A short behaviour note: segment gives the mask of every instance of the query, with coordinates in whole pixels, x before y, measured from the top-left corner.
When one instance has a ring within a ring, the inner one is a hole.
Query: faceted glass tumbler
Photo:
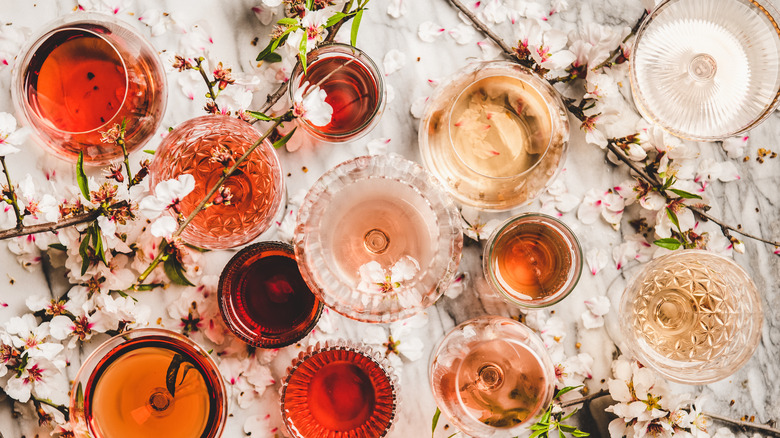
[[[763,317],[761,302],[755,285],[744,270],[731,259],[709,252],[698,250],[681,250],[658,258],[648,263],[632,280],[623,293],[618,312],[621,335],[630,353],[641,363],[654,369],[669,380],[689,384],[703,384],[718,381],[731,375],[750,359],[760,340]]]
[[[222,185],[232,196],[229,202],[211,205],[199,212],[181,234],[184,241],[198,247],[210,249],[226,249],[246,244],[268,229],[284,208],[285,192],[281,166],[278,158],[271,144],[266,140],[255,149],[251,154]],[[159,182],[174,179],[183,174],[192,174],[195,180],[195,189],[181,200],[181,213],[185,218],[191,213],[222,176],[225,169],[230,166],[260,138],[260,133],[249,124],[232,117],[221,115],[207,115],[188,120],[181,124],[168,134],[156,151],[150,170],[152,193]],[[231,158],[226,164],[214,159],[214,153],[224,150]],[[214,195],[208,202],[213,203]]]
[[[780,28],[777,23],[778,12],[768,0],[666,0],[656,7],[645,19],[638,31],[631,58],[631,84],[636,105],[641,114],[678,137],[696,140],[717,140],[739,134],[755,126],[771,114],[777,106],[780,93]]]

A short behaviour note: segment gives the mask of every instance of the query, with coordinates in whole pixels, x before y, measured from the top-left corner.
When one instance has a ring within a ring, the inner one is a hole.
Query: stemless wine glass
[[[216,249],[232,248],[250,242],[271,226],[275,218],[283,213],[285,192],[281,166],[273,148],[268,141],[263,141],[224,183],[216,196],[221,196],[224,202],[212,205],[197,214],[181,235],[186,242],[201,248]],[[183,174],[192,174],[195,180],[195,189],[181,200],[181,214],[186,218],[206,196],[222,175],[224,170],[232,165],[260,138],[260,134],[250,124],[225,115],[205,115],[184,122],[171,131],[158,148],[150,168],[150,186],[153,193],[158,182],[176,178]]]
[[[658,258],[650,262],[637,274],[624,291],[620,301],[619,317],[620,333],[630,353],[643,364],[652,368],[670,380],[690,384],[704,384],[720,380],[730,375],[747,362],[759,343],[763,318],[762,306],[755,285],[744,270],[730,259],[713,253],[699,250],[681,250]]]
[[[153,136],[165,111],[167,96],[166,76],[155,49],[135,30],[113,17],[101,14],[80,12],[60,19],[48,25],[43,33],[30,39],[15,63],[12,90],[16,110],[32,128],[42,144],[58,157],[75,162],[82,151],[85,164],[103,165],[123,156],[122,148],[113,142],[103,143],[101,133],[126,123],[125,146],[128,152],[138,149]]]
[[[555,387],[555,373],[554,366],[541,339],[530,329],[517,321],[504,317],[486,315],[464,322],[449,332],[434,351],[430,366],[430,383],[437,405],[461,431],[469,436],[483,438],[492,437],[503,438],[516,436],[527,430],[546,409],[552,399]]]
[[[281,388],[281,406],[283,418],[289,432],[296,438],[382,438],[391,430],[396,418],[398,399],[398,379],[388,361],[380,353],[360,344],[340,340],[322,345],[318,344],[301,353],[294,359]]]
[[[766,118],[777,107],[780,94],[780,29],[777,24],[778,12],[768,0],[666,0],[657,6],[645,19],[638,31],[631,58],[631,84],[636,105],[641,114],[678,137],[698,140],[716,140],[739,134],[755,126]]]
[[[263,348],[278,348],[292,344],[304,338],[316,325],[322,312],[323,304],[310,290],[300,274],[292,245],[280,242],[261,242],[244,248],[233,257],[224,268],[220,277],[218,296],[221,314],[228,328],[237,336],[248,344]]]
[[[534,308],[552,305],[564,299],[576,286],[582,271],[582,251],[576,236],[564,223],[550,216],[534,213],[529,213],[510,218],[497,228],[488,240],[483,253],[483,270],[488,283],[508,302],[524,307]]]
[[[129,331],[110,339],[98,347],[83,363],[74,381],[70,403],[71,422],[78,438],[114,438],[148,436],[163,436],[167,438],[216,438],[221,436],[227,413],[226,394],[221,374],[208,353],[188,338],[178,333],[162,329],[144,328]]]
[[[325,173],[311,188],[300,207],[295,233],[295,253],[304,278],[325,305],[350,318],[368,322],[388,322],[407,317],[433,304],[443,293],[451,282],[459,264],[463,240],[458,212],[451,200],[435,179],[420,166],[397,155],[361,156],[342,163]]]
[[[303,129],[319,140],[335,143],[356,140],[369,132],[375,126],[379,119],[385,104],[385,87],[383,77],[378,67],[368,55],[353,46],[343,44],[333,43],[318,47],[307,54],[307,68],[305,74],[302,66],[299,62],[291,72],[290,87],[290,95],[293,100],[298,92],[305,93],[312,86],[317,85],[328,94],[325,101],[333,107],[332,120],[325,126],[316,126],[305,117],[298,120]]]
[[[420,123],[419,140],[424,165],[441,180],[456,200],[464,204],[487,210],[507,210],[528,203],[540,194],[559,172],[563,165],[569,136],[568,116],[561,98],[550,84],[528,69],[510,62],[495,61],[471,64],[458,72],[444,84],[439,86],[431,98]]]

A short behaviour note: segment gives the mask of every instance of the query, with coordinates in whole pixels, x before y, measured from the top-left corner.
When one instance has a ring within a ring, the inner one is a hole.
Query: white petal
[[[416,276],[420,269],[418,262],[413,258],[409,256],[405,256],[395,263],[391,269],[391,280],[395,282],[401,282],[413,279]]]
[[[398,71],[405,66],[406,62],[406,55],[397,49],[393,49],[388,51],[383,60],[384,74],[388,76]]]
[[[609,312],[610,306],[610,300],[605,296],[597,296],[588,299],[584,301],[584,303],[590,312],[596,315],[601,316],[605,315]]]
[[[390,0],[389,4],[387,8],[387,14],[394,18],[399,18],[405,15],[407,11],[407,0]]]
[[[328,125],[331,121],[333,110],[332,106],[326,102],[327,92],[317,86],[308,87],[306,82],[301,88],[306,89],[308,94],[303,99],[302,104],[304,108],[304,116],[312,125],[320,127]]]
[[[608,261],[608,254],[604,251],[598,248],[593,248],[587,252],[586,257],[586,261],[591,271],[592,275],[595,275],[607,265]]]
[[[413,361],[418,360],[423,357],[424,344],[420,338],[414,337],[409,338],[405,338],[400,340],[398,347],[398,351],[405,356],[408,360]]]
[[[8,380],[4,389],[5,393],[10,397],[23,403],[29,401],[31,393],[31,385],[24,382],[23,378],[25,377],[26,372],[24,372],[20,378],[14,377]]]
[[[432,42],[446,31],[444,28],[430,21],[426,21],[421,23],[418,30],[418,35],[421,40],[425,42]]]
[[[388,335],[384,328],[380,326],[374,325],[370,325],[363,330],[363,334],[362,341],[367,344],[375,346],[381,346],[388,341]]]
[[[17,148],[6,142],[0,142],[0,156],[5,156],[16,153],[20,151],[21,150]]]
[[[410,110],[411,113],[414,118],[418,119],[422,118],[429,99],[430,98],[426,96],[422,96],[424,97],[419,97],[413,101]]]
[[[168,238],[173,234],[179,226],[177,220],[171,216],[167,215],[163,215],[163,216],[154,221],[151,226],[151,232],[152,236]]]
[[[470,43],[476,38],[477,34],[472,25],[461,23],[447,33],[460,45],[465,45]]]
[[[73,324],[72,320],[68,317],[64,315],[57,315],[51,320],[50,325],[50,333],[52,337],[59,340],[63,340],[67,338],[72,331]]]

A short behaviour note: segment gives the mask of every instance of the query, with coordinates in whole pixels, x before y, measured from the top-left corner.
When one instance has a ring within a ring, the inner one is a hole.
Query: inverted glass
[[[104,165],[123,156],[122,148],[113,142],[103,142],[101,134],[126,122],[125,146],[129,153],[138,149],[153,136],[165,111],[167,99],[166,75],[155,50],[137,31],[114,17],[97,13],[80,12],[60,19],[46,26],[46,30],[29,40],[14,66],[12,92],[15,106],[25,123],[30,126],[41,144],[57,157],[74,162],[82,151],[85,164]]]
[[[458,211],[437,180],[417,164],[396,155],[361,156],[340,164],[325,173],[311,188],[300,207],[294,237],[295,253],[303,276],[310,288],[327,306],[352,319],[369,322],[389,322],[410,316],[430,306],[441,296],[453,279],[460,260],[463,241]]]
[[[229,202],[215,203],[216,196],[220,195],[221,190],[208,201],[213,204],[199,212],[181,234],[183,240],[197,247],[211,249],[226,249],[246,244],[271,227],[276,217],[283,212],[285,192],[281,166],[272,145],[266,140],[255,149],[252,153],[223,184],[222,188],[228,190],[231,197]],[[187,217],[223,175],[223,171],[234,164],[260,137],[260,133],[249,124],[232,117],[221,115],[205,115],[184,122],[172,130],[158,147],[150,167],[150,187],[153,193],[159,182],[176,178],[183,174],[192,174],[195,180],[195,189],[181,200],[181,215]],[[216,158],[220,154],[226,158],[223,162]]]
[[[470,64],[437,88],[429,102],[419,126],[420,149],[424,165],[442,182],[453,197],[460,203],[487,210],[507,210],[529,203],[541,193],[559,172],[564,163],[569,135],[569,128],[567,111],[557,91],[546,81],[530,70],[511,62],[494,61]]]
[[[768,0],[666,0],[657,6],[646,18],[638,30],[631,57],[631,86],[637,108],[644,116],[678,137],[696,140],[717,140],[743,133],[760,123],[777,107],[780,94],[780,28],[777,23],[778,12]]]
[[[112,338],[99,346],[83,363],[74,381],[70,403],[71,422],[78,438],[115,438],[147,436],[164,436],[168,438],[216,438],[221,436],[227,414],[227,401],[222,377],[216,365],[208,353],[188,338],[178,333],[163,329],[145,328],[128,331]]]
[[[620,335],[630,353],[643,364],[654,369],[669,380],[689,384],[706,384],[728,377],[749,360],[760,341],[763,316],[761,301],[755,285],[746,272],[731,259],[707,251],[695,250],[681,250],[658,258],[646,264],[627,286],[620,300],[619,317]]]

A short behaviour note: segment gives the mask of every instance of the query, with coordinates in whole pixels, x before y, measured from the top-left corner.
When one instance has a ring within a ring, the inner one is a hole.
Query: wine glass
[[[620,335],[629,353],[644,365],[653,368],[667,379],[686,384],[703,384],[718,381],[732,374],[749,360],[760,341],[763,316],[761,301],[755,285],[744,270],[731,259],[709,252],[698,250],[681,250],[658,258],[646,264],[628,285],[622,295],[618,312]]]
[[[288,370],[281,389],[281,401],[282,417],[291,435],[296,438],[381,438],[388,434],[396,420],[398,400],[398,379],[388,361],[369,347],[347,341],[340,340],[314,345],[298,355]]]
[[[98,347],[83,363],[74,381],[70,403],[71,422],[78,438],[113,438],[147,436],[164,436],[168,438],[218,438],[221,434],[227,417],[227,400],[222,377],[216,365],[208,353],[188,338],[176,332],[153,327],[128,331],[110,339]]]
[[[549,306],[562,300],[572,291],[578,282],[582,271],[582,251],[576,236],[563,222],[550,216],[534,213],[528,213],[509,218],[494,231],[488,240],[483,253],[483,271],[488,282],[506,301],[524,307],[535,308]]]
[[[425,167],[440,179],[453,197],[460,203],[486,210],[508,210],[528,203],[537,197],[558,174],[564,163],[569,135],[568,113],[557,91],[546,81],[528,69],[511,62],[494,61],[470,64],[437,88],[430,100],[420,123],[419,132],[420,150]]]
[[[361,156],[340,164],[325,173],[310,189],[299,210],[294,240],[296,256],[304,279],[312,290],[327,306],[352,319],[369,322],[388,322],[407,317],[431,305],[441,296],[453,279],[459,263],[463,241],[459,214],[452,201],[437,181],[420,166],[397,155]]]
[[[74,162],[82,151],[85,164],[104,165],[123,157],[122,148],[115,143],[102,141],[102,133],[125,123],[125,147],[129,153],[138,149],[153,136],[165,112],[167,97],[166,75],[154,48],[137,31],[114,17],[97,13],[80,13],[67,16],[47,25],[42,33],[30,39],[20,55],[14,68],[12,91],[15,108],[44,145],[57,157]]]
[[[276,219],[283,215],[285,206],[285,187],[279,160],[271,144],[266,140],[227,178],[218,193],[225,202],[219,203],[209,200],[212,205],[199,212],[181,234],[183,240],[200,248],[223,249],[239,246],[248,243],[270,228]],[[205,115],[184,122],[171,131],[159,146],[150,167],[150,186],[153,193],[158,182],[176,178],[183,174],[192,174],[195,180],[195,189],[181,200],[181,214],[187,218],[227,169],[260,138],[259,132],[247,123],[225,115]]]
[[[696,140],[718,140],[745,132],[758,124],[771,114],[777,106],[780,89],[780,29],[777,24],[778,12],[768,0],[666,0],[657,6],[646,18],[638,30],[631,57],[631,85],[636,105],[641,114],[676,136]]]
[[[290,345],[303,339],[316,325],[321,315],[323,304],[309,289],[302,277],[297,264],[292,246],[282,242],[261,242],[244,248],[231,258],[223,270],[220,278],[218,296],[221,315],[227,326],[234,334],[248,344],[263,348],[278,348]]]
[[[300,91],[304,93],[312,86],[317,85],[328,94],[325,101],[333,107],[332,120],[325,126],[316,126],[305,117],[298,119],[298,125],[315,138],[326,142],[337,143],[356,140],[371,131],[378,122],[385,104],[385,88],[383,76],[378,67],[368,55],[355,47],[346,44],[333,43],[322,45],[307,54],[307,68],[305,73],[299,61],[291,73],[289,92],[292,100],[302,87],[307,87]]]
[[[524,432],[537,421],[551,403],[555,387],[555,369],[541,339],[530,329],[517,321],[504,317],[486,315],[466,321],[449,332],[434,351],[430,366],[430,384],[438,407],[462,432],[473,437],[514,437]]]

